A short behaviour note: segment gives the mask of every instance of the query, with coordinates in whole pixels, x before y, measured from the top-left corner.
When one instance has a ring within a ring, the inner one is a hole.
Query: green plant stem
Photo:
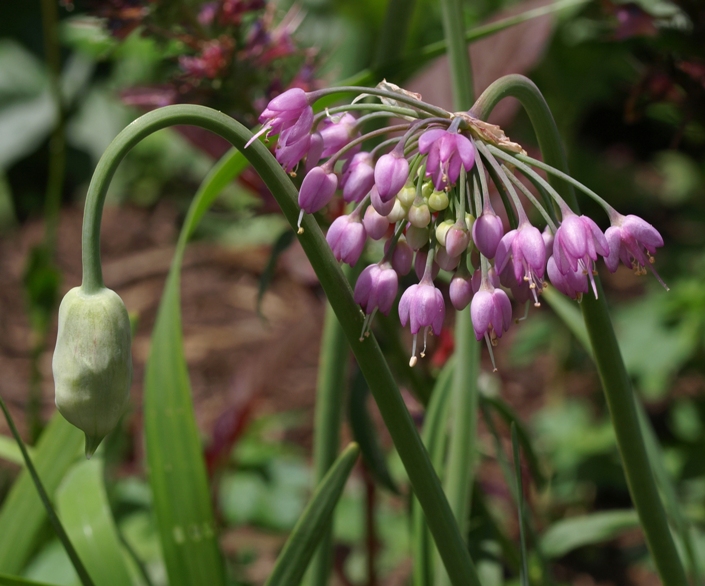
[[[441,4],[444,35],[446,41],[450,72],[454,109],[467,110],[472,105],[474,92],[473,88],[471,67],[467,44],[465,38],[463,6],[461,0],[442,0]]]
[[[455,586],[479,586],[479,580],[441,486],[401,395],[374,337],[358,341],[364,318],[353,298],[353,292],[334,257],[315,219],[308,214],[302,221],[303,233],[298,237],[345,332],[349,344],[368,383],[409,477],[412,487],[422,506],[448,572]],[[131,124],[116,137],[99,162],[88,190],[83,227],[83,287],[89,291],[103,285],[100,261],[100,219],[109,183],[123,157],[141,140],[156,131],[174,125],[195,125],[211,131],[226,139],[245,155],[274,195],[292,228],[297,225],[299,212],[296,188],[264,144],[257,140],[245,150],[244,145],[253,135],[248,129],[222,113],[197,105],[176,105],[149,112]]]
[[[480,347],[475,338],[469,309],[456,313],[455,336],[455,365],[452,382],[452,418],[450,432],[450,443],[444,488],[450,505],[463,536],[468,534],[469,515],[476,460],[476,443],[478,396],[477,381],[480,369]],[[448,584],[447,574],[439,566],[440,574],[437,574],[436,584]]]
[[[396,81],[396,69],[389,67],[389,64],[399,60],[403,56],[409,27],[415,6],[417,0],[388,0],[387,7],[378,40],[376,53],[373,65],[373,69],[380,72],[379,78],[385,78],[389,77],[392,82]]]
[[[314,427],[314,481],[316,485],[320,483],[336,459],[340,441],[340,430],[342,415],[342,397],[348,373],[348,347],[344,332],[331,306],[327,303],[319,364]],[[324,533],[310,566],[306,582],[312,586],[325,586],[328,582],[332,565],[333,551],[332,526],[329,522],[325,528]]]
[[[27,469],[33,481],[38,494],[46,511],[52,526],[58,538],[64,547],[79,578],[84,586],[94,586],[93,582],[71,542],[59,519],[54,510],[49,497],[41,481],[30,456],[2,397],[0,397],[0,408],[3,412],[11,432],[22,454]]]
[[[658,492],[640,428],[631,383],[623,361],[600,282],[596,277],[598,299],[585,295],[581,306],[615,432],[631,497],[637,510],[650,552],[664,586],[687,586],[687,579],[672,537],[663,505]],[[487,89],[472,108],[471,113],[484,120],[503,97],[512,96],[518,99],[528,114],[534,128],[545,163],[568,174],[567,161],[556,125],[545,101],[535,84],[523,76],[511,75],[500,79]],[[572,184],[559,177],[549,175],[549,181],[557,191],[562,192],[574,212],[580,213]]]

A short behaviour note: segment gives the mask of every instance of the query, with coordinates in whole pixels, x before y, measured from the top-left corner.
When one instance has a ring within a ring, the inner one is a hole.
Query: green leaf
[[[611,539],[628,530],[639,526],[639,520],[636,511],[630,509],[600,512],[559,521],[547,529],[541,540],[542,549],[545,555],[551,558],[558,558],[579,547],[600,543]]]
[[[294,528],[277,560],[273,571],[266,583],[266,586],[291,586],[300,582],[326,526],[330,523],[335,506],[341,495],[346,482],[360,452],[359,446],[352,442],[338,458],[317,488],[311,500]]]
[[[233,148],[213,169],[203,182],[191,205],[179,239],[159,309],[151,343],[151,352],[146,366],[144,404],[145,430],[149,477],[154,497],[154,506],[163,548],[164,558],[171,586],[198,584],[220,585],[225,583],[224,567],[218,546],[210,493],[202,453],[200,435],[195,421],[189,377],[184,354],[180,307],[180,272],[184,251],[190,235],[205,212],[226,185],[246,167],[248,161]]]
[[[132,584],[131,579],[109,505],[103,481],[103,463],[101,458],[95,458],[77,463],[71,468],[56,492],[56,506],[67,533],[87,569],[97,586],[116,584]]]
[[[36,544],[38,534],[47,520],[47,514],[37,494],[29,472],[25,469],[21,472],[0,509],[0,571],[7,573],[19,573],[28,560]],[[52,496],[71,464],[79,458],[83,451],[84,434],[65,420],[57,410],[43,432],[33,453],[33,460],[38,473],[48,493]]]
[[[436,471],[441,472],[445,454],[448,413],[452,388],[454,357],[450,357],[436,381],[426,413],[422,434],[422,439],[428,451],[432,463]],[[430,586],[433,582],[433,551],[431,533],[425,521],[424,514],[418,501],[415,497],[412,501],[412,550],[414,558],[413,586]]]
[[[0,586],[54,586],[44,582],[39,582],[26,579],[14,576],[0,575]]]
[[[390,474],[385,457],[379,442],[374,424],[367,409],[367,399],[369,395],[369,389],[365,380],[358,369],[350,393],[348,414],[353,436],[360,447],[363,459],[377,482],[395,494],[400,494],[399,489]]]
[[[516,495],[520,533],[521,570],[520,577],[522,586],[529,586],[528,560],[528,555],[526,541],[526,531],[525,504],[523,486],[520,456],[518,433],[516,424],[512,421],[511,428],[512,447],[514,464],[514,470],[516,485]]]

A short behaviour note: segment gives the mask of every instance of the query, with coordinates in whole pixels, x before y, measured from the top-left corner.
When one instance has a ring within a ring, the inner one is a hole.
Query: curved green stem
[[[305,232],[299,236],[299,240],[313,267],[346,335],[348,342],[368,383],[409,477],[412,487],[422,506],[448,572],[456,586],[479,586],[479,580],[434,470],[396,384],[374,337],[358,341],[364,317],[354,300],[352,290],[328,246],[324,236],[314,218],[308,215],[301,221]],[[134,145],[153,132],[174,125],[194,125],[211,131],[226,139],[245,155],[274,195],[291,227],[297,226],[299,212],[296,188],[264,144],[257,140],[245,150],[244,146],[253,135],[248,129],[222,113],[205,107],[192,105],[176,105],[149,112],[128,126],[111,144],[98,165],[89,189],[85,210],[83,239],[84,287],[90,289],[102,285],[99,245],[101,214],[108,185],[120,161]]]
[[[658,492],[640,428],[631,383],[623,361],[600,282],[596,279],[599,295],[598,300],[586,295],[581,305],[584,319],[595,354],[595,360],[611,415],[630,493],[641,522],[649,549],[664,586],[687,586],[688,582],[671,534],[664,508]],[[481,96],[472,110],[473,114],[484,119],[502,98],[512,96],[518,99],[527,112],[535,130],[544,159],[547,164],[566,173],[569,169],[558,131],[544,98],[534,83],[520,75],[509,75],[495,82]],[[562,191],[573,211],[580,212],[572,185],[561,177],[549,174],[549,180],[555,189]]]

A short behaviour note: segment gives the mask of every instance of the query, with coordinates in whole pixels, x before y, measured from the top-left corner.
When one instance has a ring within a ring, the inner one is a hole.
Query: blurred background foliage
[[[377,0],[221,1],[62,0],[0,2],[0,237],[3,259],[0,325],[7,341],[0,346],[6,368],[19,351],[22,368],[1,387],[17,411],[25,413],[28,437],[37,437],[52,402],[44,364],[51,344],[58,294],[78,283],[57,254],[80,256],[77,237],[70,241],[36,236],[81,206],[93,168],[107,145],[125,125],[149,108],[189,101],[216,107],[253,126],[265,101],[293,84],[311,90],[370,69],[431,99],[445,73],[443,61],[426,64],[413,57],[420,48],[442,39],[440,7],[432,0],[408,1],[408,34],[390,38],[385,3]],[[624,270],[603,276],[624,357],[663,450],[665,465],[692,530],[700,559],[705,559],[705,127],[705,8],[696,0],[643,0],[628,2],[579,2],[479,42],[471,50],[477,91],[498,75],[515,71],[529,74],[545,95],[565,140],[572,174],[623,212],[640,215],[660,230],[666,243],[655,266],[671,289],[666,293],[653,278],[639,278]],[[655,578],[633,515],[608,416],[590,358],[556,314],[546,307],[532,314],[498,350],[500,374],[483,379],[483,393],[506,401],[526,424],[548,487],[526,494],[557,584],[654,584]],[[307,499],[312,481],[310,462],[311,399],[257,398],[257,382],[212,387],[231,420],[203,415],[201,429],[233,584],[261,584]],[[110,188],[109,202],[123,206],[150,231],[158,210],[168,207],[166,235],[159,242],[171,243],[197,185],[227,146],[203,133],[179,129],[161,132],[142,142],[124,162]],[[378,486],[367,468],[355,477],[336,513],[336,579],[341,584],[407,584],[410,565],[406,500]],[[166,581],[141,460],[139,424],[126,422],[108,445],[108,494],[122,537],[141,561],[152,584]],[[287,228],[255,175],[247,173],[224,191],[197,231],[207,250],[227,249],[257,265],[254,282],[267,272],[259,261]],[[487,547],[495,522],[514,543],[519,539],[511,497],[498,468],[495,447],[507,444],[508,426],[480,428],[482,499],[473,505],[471,530],[484,576],[506,575]],[[77,579],[62,549],[46,531],[23,575],[57,584],[75,584]],[[541,2],[482,0],[464,3],[468,30],[491,19],[541,6]],[[297,255],[283,255],[273,279],[286,272],[315,301],[309,321],[320,319],[322,296]],[[536,151],[526,116],[510,107],[502,111],[500,123],[513,139]],[[435,377],[453,345],[448,335],[434,346],[434,358],[421,366],[420,378]],[[381,428],[380,439],[394,482],[408,492],[402,468]],[[200,371],[191,353],[192,377],[207,387],[209,378],[231,380],[234,368],[223,358],[221,379]],[[0,495],[6,493],[18,467],[1,464]],[[312,397],[315,377],[306,371],[299,395]],[[384,56],[413,56],[403,67],[391,67]],[[583,200],[586,211],[606,228],[600,210]],[[208,393],[196,399],[197,413],[208,413]],[[50,205],[51,184],[59,177],[57,207]],[[292,361],[279,355],[280,362],[268,366],[283,373]],[[51,174],[57,149],[62,152],[61,174]],[[41,28],[55,18],[56,39]],[[126,256],[145,247],[127,243],[122,251]],[[151,319],[128,301],[140,322]],[[409,396],[409,407],[421,418],[421,407]],[[139,404],[130,419],[139,422]]]

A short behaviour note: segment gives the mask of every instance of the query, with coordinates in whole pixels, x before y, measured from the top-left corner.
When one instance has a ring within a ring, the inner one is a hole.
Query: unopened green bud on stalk
[[[408,213],[409,222],[415,227],[422,228],[426,227],[430,223],[431,217],[430,211],[428,207],[424,202],[419,205],[412,205]]]
[[[416,188],[412,185],[407,184],[396,196],[402,205],[407,209],[412,205],[416,197]]]
[[[75,287],[67,293],[60,304],[57,341],[52,364],[55,387],[55,402],[62,415],[71,423],[83,431],[86,437],[86,455],[89,459],[102,440],[117,424],[127,404],[132,377],[131,344],[131,331],[129,317],[121,298],[112,290],[103,287],[94,293],[87,293],[80,287]]]
[[[444,191],[433,191],[428,198],[428,202],[429,208],[433,211],[441,211],[446,209],[449,205],[449,201],[448,194]]]

